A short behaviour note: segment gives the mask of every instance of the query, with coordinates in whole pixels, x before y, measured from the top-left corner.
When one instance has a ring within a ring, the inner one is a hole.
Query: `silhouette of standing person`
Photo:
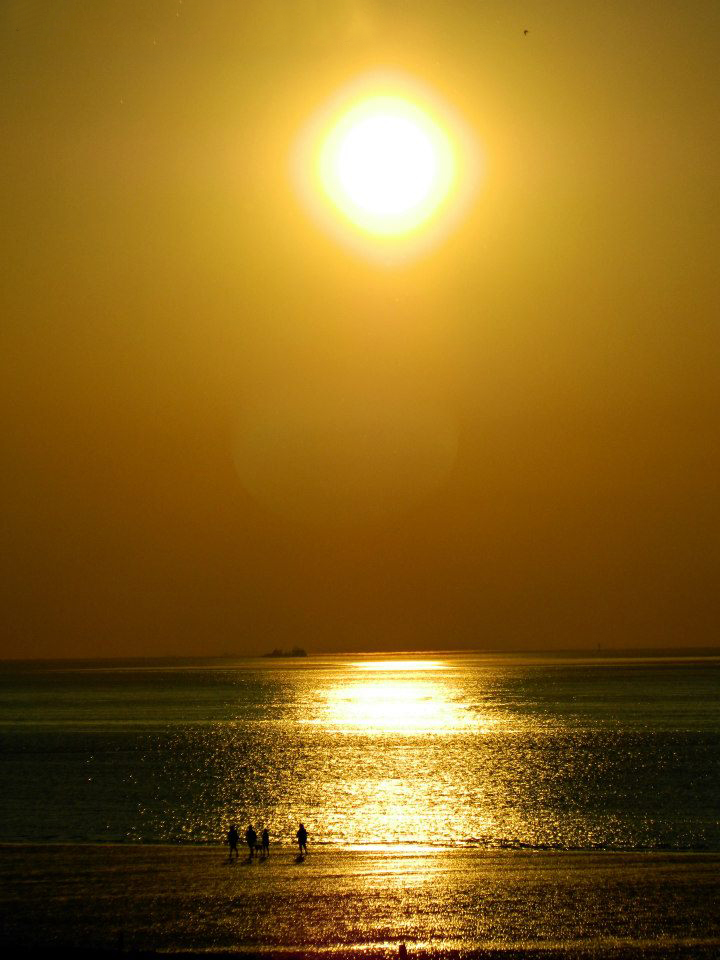
[[[262,852],[265,857],[269,854],[269,833],[267,827],[265,827],[262,832],[261,838],[262,848]]]
[[[251,823],[247,829],[245,835],[246,842],[249,848],[249,859],[252,860],[254,855],[255,848],[257,841],[257,835]]]
[[[238,845],[239,835],[237,830],[235,824],[231,824],[227,836],[227,840],[229,847],[229,859],[232,859],[233,852],[235,854],[235,858],[238,859]]]
[[[296,835],[298,842],[300,854],[302,855],[307,853],[307,832],[305,827],[303,823],[299,823],[299,828]]]

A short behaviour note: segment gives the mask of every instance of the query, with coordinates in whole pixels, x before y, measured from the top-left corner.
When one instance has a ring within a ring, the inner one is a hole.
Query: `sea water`
[[[268,827],[273,846],[293,843],[299,821],[307,824],[311,848],[353,849],[419,846],[512,850],[720,852],[720,659],[684,657],[611,658],[425,654],[274,659],[4,663],[0,670],[0,842],[222,843],[230,822]]]

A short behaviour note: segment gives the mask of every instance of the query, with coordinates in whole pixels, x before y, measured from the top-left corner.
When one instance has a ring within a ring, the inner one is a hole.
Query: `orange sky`
[[[717,645],[720,610],[718,223],[720,9],[715,2],[466,2],[378,0],[109,0],[66,3],[7,0],[0,9],[2,257],[3,615],[1,656],[249,653],[299,643],[310,650],[686,646]],[[364,71],[402,69],[451,105],[474,131],[484,157],[485,177],[465,220],[442,244],[415,261],[386,268],[344,247],[317,225],[295,195],[288,167],[294,138],[317,106]]]

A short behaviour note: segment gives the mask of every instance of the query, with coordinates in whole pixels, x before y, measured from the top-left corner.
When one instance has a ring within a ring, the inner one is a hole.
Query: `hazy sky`
[[[716,645],[720,623],[720,361],[719,308],[720,7],[716,1],[484,0],[5,0],[0,7],[0,154],[2,194],[2,507],[2,656],[240,653],[299,643],[310,649]],[[404,70],[452,105],[475,132],[486,167],[482,185],[463,224],[435,250],[406,265],[380,266],[341,246],[309,217],[294,192],[287,166],[296,135],[317,106],[364,71],[386,67]]]

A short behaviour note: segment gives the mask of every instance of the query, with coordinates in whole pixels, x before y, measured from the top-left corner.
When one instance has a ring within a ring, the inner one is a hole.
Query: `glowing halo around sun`
[[[389,262],[408,258],[434,244],[452,228],[467,208],[477,183],[477,153],[472,136],[450,107],[409,78],[399,74],[369,74],[344,89],[316,113],[299,136],[293,158],[294,176],[301,198],[316,220],[334,235],[366,255]]]

